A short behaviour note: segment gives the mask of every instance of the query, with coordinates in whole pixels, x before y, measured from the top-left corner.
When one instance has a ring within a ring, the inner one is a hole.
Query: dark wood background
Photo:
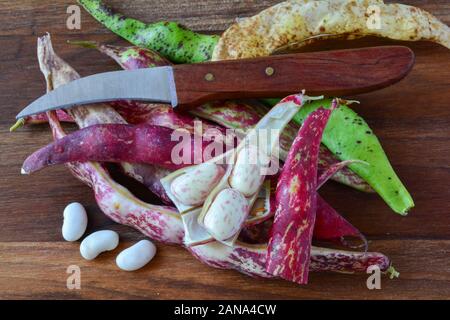
[[[115,264],[115,256],[121,249],[144,237],[130,228],[117,225],[106,218],[96,205],[91,190],[71,176],[63,166],[50,168],[32,176],[20,176],[20,165],[27,155],[50,141],[51,137],[47,125],[29,127],[10,134],[8,130],[16,113],[30,101],[45,92],[44,78],[39,71],[36,56],[36,37],[48,31],[52,33],[55,50],[83,75],[117,69],[115,64],[95,51],[71,47],[64,42],[69,39],[86,39],[118,44],[125,44],[82,11],[82,30],[66,30],[66,8],[75,1],[52,1],[32,0],[12,1],[0,0],[0,151],[0,298],[89,298],[207,299],[218,298],[278,299],[341,298],[373,299],[450,298],[450,106],[450,51],[433,43],[407,43],[417,54],[417,62],[411,74],[403,81],[390,88],[356,97],[363,102],[356,109],[370,124],[381,140],[396,170],[411,192],[416,202],[416,207],[406,218],[395,214],[376,196],[363,194],[330,182],[320,193],[371,239],[370,249],[387,253],[402,276],[394,281],[383,278],[382,289],[369,291],[366,287],[366,275],[312,274],[309,285],[301,287],[284,281],[272,280],[256,280],[232,271],[215,270],[201,264],[181,248],[158,245],[159,252],[153,262],[138,272],[129,273],[118,270]],[[205,0],[201,1],[115,0],[107,2],[126,14],[148,21],[164,19],[179,21],[196,30],[218,33],[226,28],[235,17],[252,15],[278,1]],[[71,201],[79,201],[87,207],[89,218],[88,232],[103,228],[118,230],[122,240],[119,248],[91,262],[81,259],[77,244],[64,242],[61,235],[62,210]],[[404,3],[416,5],[433,13],[450,25],[450,4],[449,0],[427,1],[403,0]],[[82,290],[66,289],[66,268],[72,264],[80,265],[82,274]],[[367,39],[362,41],[321,44],[309,50],[386,44],[391,42]],[[137,191],[144,199],[150,196],[139,187]]]

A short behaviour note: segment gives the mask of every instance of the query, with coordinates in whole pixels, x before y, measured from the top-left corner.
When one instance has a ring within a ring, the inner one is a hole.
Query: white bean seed
[[[121,269],[127,271],[134,271],[139,269],[143,267],[152,260],[156,253],[156,247],[153,243],[148,240],[142,240],[130,247],[124,250],[117,256],[116,261],[117,266]]]
[[[86,230],[88,220],[86,212],[84,207],[79,203],[75,202],[70,204],[65,208],[63,213],[64,219],[62,229],[62,234],[63,238],[67,241],[76,241],[81,238]]]
[[[93,233],[86,237],[81,243],[80,248],[80,252],[83,258],[87,260],[92,260],[96,258],[102,252],[114,250],[118,246],[119,240],[119,235],[115,231],[107,230],[101,230]]]

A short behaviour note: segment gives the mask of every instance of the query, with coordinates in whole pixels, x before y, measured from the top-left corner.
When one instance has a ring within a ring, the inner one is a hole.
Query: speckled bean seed
[[[230,176],[229,181],[231,187],[241,192],[244,196],[249,197],[255,194],[258,190],[263,182],[265,177],[262,170],[264,168],[264,164],[267,158],[260,153],[257,153],[256,147],[249,147],[240,151],[237,157],[236,163]]]
[[[204,226],[213,237],[218,240],[227,240],[236,234],[241,228],[249,212],[248,200],[238,191],[234,189],[228,188],[221,191],[215,198],[207,212],[204,219]]]
[[[196,168],[189,172],[177,177],[171,184],[171,190],[174,196],[182,203],[186,205],[199,205],[203,203],[212,189],[214,188],[223,176],[225,171],[221,166],[214,164],[206,163],[198,166]]]

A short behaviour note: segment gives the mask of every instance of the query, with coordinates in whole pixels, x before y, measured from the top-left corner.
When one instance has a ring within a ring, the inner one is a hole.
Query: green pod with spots
[[[105,5],[99,0],[77,0],[93,17],[112,31],[133,44],[142,47],[154,50],[173,62],[178,63],[194,63],[207,61],[211,60],[212,53],[219,39],[219,36],[202,34],[197,33],[186,28],[175,22],[167,22],[163,21],[154,23],[147,24],[136,19],[125,17],[124,15],[115,12],[110,8]]]
[[[322,143],[326,145],[334,154],[342,160],[361,160],[370,164],[353,163],[348,166],[361,177],[375,190],[394,211],[405,216],[409,209],[414,207],[413,199],[394,171],[378,139],[365,121],[355,112],[345,105],[342,105],[332,113],[323,135]],[[301,125],[309,114],[322,106],[328,109],[331,105],[331,99],[325,99],[311,102],[303,107],[294,117],[294,121]]]

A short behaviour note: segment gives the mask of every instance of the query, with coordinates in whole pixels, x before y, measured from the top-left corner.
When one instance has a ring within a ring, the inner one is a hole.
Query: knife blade
[[[97,74],[82,78],[60,87],[42,96],[30,104],[17,115],[17,119],[55,109],[66,109],[80,105],[126,99],[131,100],[165,103],[169,103],[174,107],[193,107],[210,100],[245,98],[260,98],[281,97],[304,90],[311,95],[317,94],[343,96],[371,91],[386,87],[404,78],[410,71],[414,63],[414,54],[409,48],[402,46],[382,46],[378,47],[281,55],[262,58],[234,60],[162,67],[129,71],[116,71]]]

